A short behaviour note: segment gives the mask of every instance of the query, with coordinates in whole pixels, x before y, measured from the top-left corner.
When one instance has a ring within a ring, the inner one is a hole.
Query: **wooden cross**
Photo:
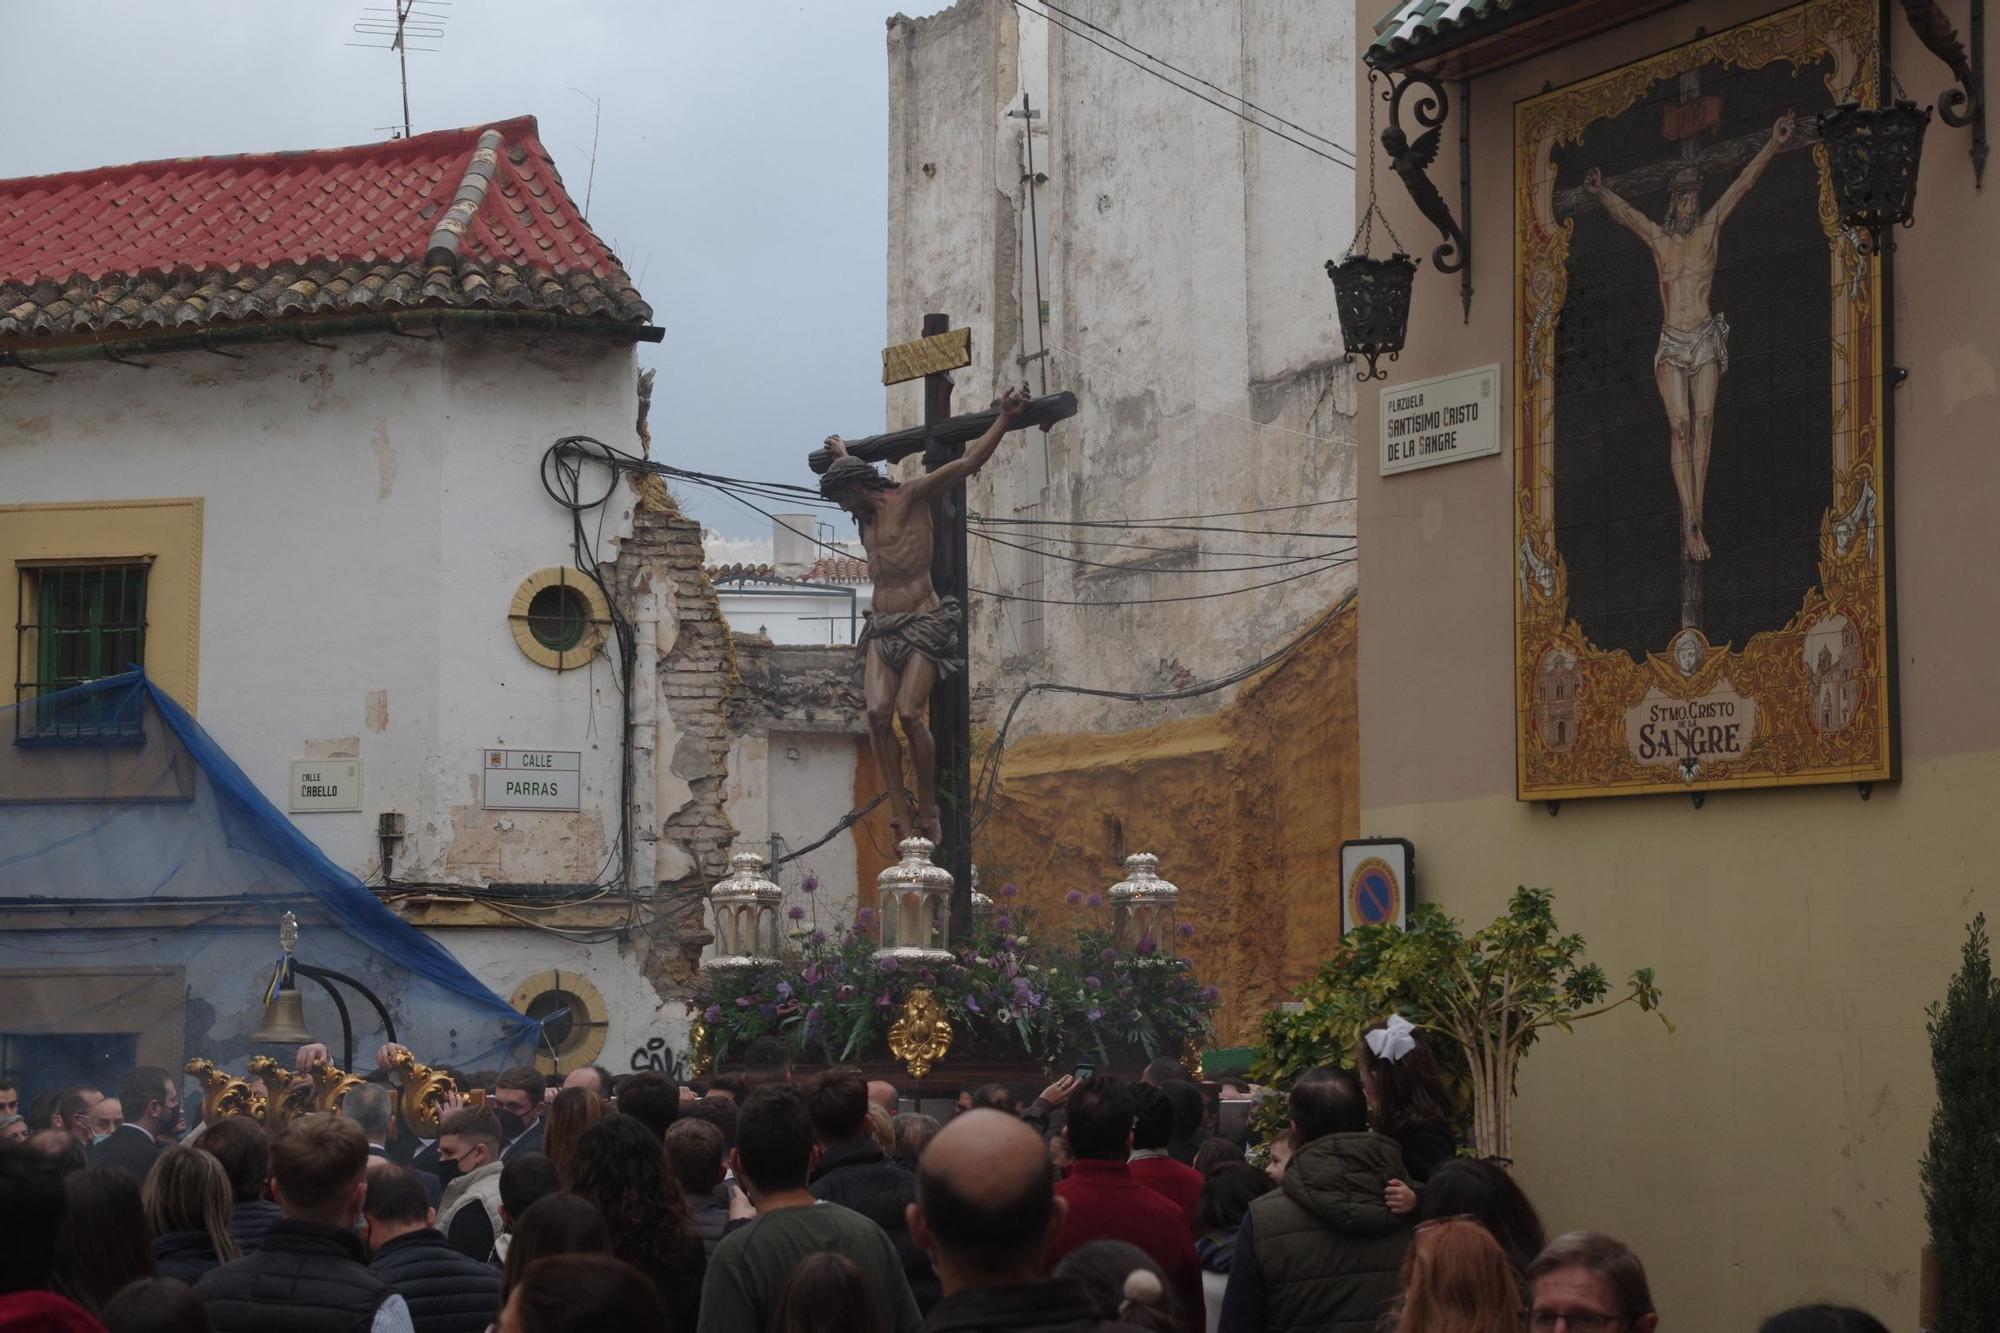
[[[934,542],[931,579],[939,598],[957,597],[963,609],[956,652],[964,668],[951,677],[940,675],[930,698],[930,723],[935,745],[937,790],[942,832],[939,861],[953,876],[950,939],[964,941],[971,933],[971,781],[968,543],[965,488],[962,483],[933,501]],[[847,454],[871,463],[892,463],[921,452],[927,471],[963,456],[966,444],[982,436],[998,416],[992,409],[951,416],[952,369],[970,365],[970,330],[950,331],[946,314],[926,314],[920,340],[884,349],[885,385],[921,375],[925,382],[924,425],[844,442]],[[1049,427],[1078,413],[1076,395],[1063,392],[1034,399],[1012,428]],[[810,453],[809,467],[822,475],[832,463],[832,454],[822,447]],[[901,781],[901,775],[881,774],[882,782]]]

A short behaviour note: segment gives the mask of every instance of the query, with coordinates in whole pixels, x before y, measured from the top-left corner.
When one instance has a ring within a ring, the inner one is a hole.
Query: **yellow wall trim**
[[[11,573],[18,562],[142,553],[155,556],[147,588],[146,667],[151,678],[193,715],[198,712],[201,562],[203,549],[204,503],[202,497],[182,497],[0,505],[0,564]],[[15,645],[8,644],[5,669],[8,689],[0,706],[12,705],[19,666]]]

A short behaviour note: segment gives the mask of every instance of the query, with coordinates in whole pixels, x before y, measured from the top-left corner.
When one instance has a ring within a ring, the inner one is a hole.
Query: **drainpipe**
[[[632,695],[631,731],[632,807],[627,816],[634,830],[634,852],[628,872],[627,892],[650,895],[658,881],[658,686],[657,682],[659,598],[652,586],[653,571],[642,571],[632,616],[635,644],[632,680],[627,683]]]

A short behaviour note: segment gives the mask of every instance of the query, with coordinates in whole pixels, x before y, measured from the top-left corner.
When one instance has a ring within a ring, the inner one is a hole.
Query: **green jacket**
[[[1400,1149],[1391,1138],[1368,1132],[1327,1135],[1305,1144],[1290,1160],[1280,1188],[1254,1201],[1249,1212],[1256,1262],[1264,1282],[1269,1333],[1373,1333],[1384,1305],[1398,1296],[1401,1264],[1412,1233],[1412,1218],[1390,1214],[1383,1199],[1388,1180],[1406,1176]]]

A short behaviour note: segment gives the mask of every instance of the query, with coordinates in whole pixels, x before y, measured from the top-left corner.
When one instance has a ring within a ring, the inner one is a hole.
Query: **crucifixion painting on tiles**
[[[1846,100],[1877,100],[1878,7],[1869,0],[1814,0],[1517,104],[1516,149],[1515,665],[1519,796],[1536,799],[1891,778],[1895,774],[1885,421],[1886,275],[1881,257],[1837,220],[1816,115]]]

